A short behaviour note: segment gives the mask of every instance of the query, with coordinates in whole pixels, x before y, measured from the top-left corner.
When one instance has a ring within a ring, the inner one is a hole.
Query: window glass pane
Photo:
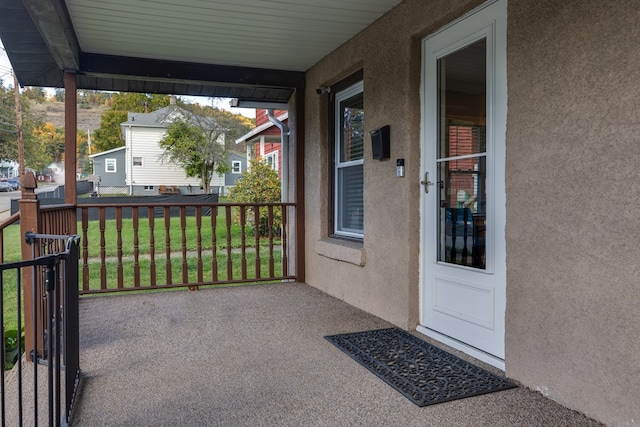
[[[439,137],[438,162],[439,206],[438,219],[439,231],[438,261],[482,269],[486,268],[485,246],[487,205],[486,184],[486,40],[483,39],[445,57],[438,60],[439,126],[438,133]],[[450,159],[463,156],[467,158]]]
[[[438,260],[450,263],[483,269],[486,265],[485,255],[486,215],[486,157],[482,156],[474,158],[454,161],[445,161],[438,163],[438,172],[441,196],[439,218],[440,216],[440,245]]]
[[[358,94],[345,100],[340,103],[341,119],[340,152],[339,162],[346,162],[363,159],[364,145],[364,120],[363,93]]]
[[[337,223],[337,230],[345,232],[362,233],[364,208],[363,199],[363,165],[356,165],[354,166],[340,168],[338,171],[338,180],[337,187],[338,195],[337,199],[339,204]]]

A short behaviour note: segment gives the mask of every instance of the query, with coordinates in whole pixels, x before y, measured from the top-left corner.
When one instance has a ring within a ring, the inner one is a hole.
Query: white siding
[[[126,184],[139,186],[150,185],[157,186],[161,185],[192,186],[199,188],[200,180],[196,178],[188,178],[184,170],[180,166],[161,161],[163,150],[158,145],[167,130],[163,128],[141,127],[125,127],[125,134],[127,148],[126,159]],[[212,187],[224,185],[224,177],[214,176],[211,183]],[[142,157],[144,166],[133,166],[133,157]]]

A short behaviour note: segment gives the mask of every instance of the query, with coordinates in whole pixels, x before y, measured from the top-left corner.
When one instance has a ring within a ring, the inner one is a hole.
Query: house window
[[[364,121],[363,82],[359,81],[351,86],[336,93],[334,104],[334,137],[335,141],[334,156],[334,183],[333,192],[334,214],[333,223],[335,235],[362,239],[364,218],[363,186]]]
[[[242,173],[242,165],[241,161],[232,161],[232,173],[234,174],[238,174]]]
[[[142,167],[143,165],[143,158],[141,157],[133,157],[133,166],[138,166]]]
[[[275,151],[264,155],[263,157],[267,163],[273,170],[278,171],[278,151]]]
[[[145,185],[144,188],[145,191],[152,191],[154,190],[154,186]]]
[[[116,159],[114,158],[106,158],[105,161],[105,172],[110,173],[115,173],[117,172],[116,165]]]

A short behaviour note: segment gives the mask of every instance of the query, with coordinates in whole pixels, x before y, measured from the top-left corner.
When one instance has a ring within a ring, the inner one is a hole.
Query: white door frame
[[[436,182],[435,158],[436,154],[435,142],[427,146],[428,141],[437,141],[437,125],[433,122],[437,112],[437,101],[435,96],[426,96],[435,92],[435,78],[426,79],[433,72],[428,67],[437,52],[427,52],[426,45],[428,40],[447,31],[451,38],[447,45],[463,47],[478,38],[478,33],[490,31],[487,48],[493,51],[491,67],[494,74],[487,81],[487,185],[491,192],[491,200],[487,210],[487,218],[492,217],[492,226],[486,238],[487,270],[476,274],[493,275],[491,279],[495,285],[495,329],[502,337],[502,350],[490,354],[434,330],[423,324],[425,301],[432,297],[426,284],[431,270],[436,268],[437,240],[430,230],[435,230],[437,218],[426,206],[431,206],[428,197],[435,197],[432,190],[428,196],[420,185],[421,198],[420,295],[420,323],[418,331],[501,369],[504,369],[504,342],[506,299],[506,242],[505,235],[506,213],[505,173],[507,98],[506,43],[507,0],[493,0],[482,5],[423,40],[422,59],[421,116],[421,179],[428,171]],[[455,266],[450,269],[455,273]]]

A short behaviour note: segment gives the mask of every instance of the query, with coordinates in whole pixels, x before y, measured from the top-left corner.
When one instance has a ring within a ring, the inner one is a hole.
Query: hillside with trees
[[[114,93],[85,90],[78,90],[78,102],[77,151],[78,167],[86,174],[92,173],[88,155],[122,146],[124,142],[121,134],[120,123],[127,121],[127,112],[150,112],[169,105],[171,98],[167,95],[131,93]],[[64,162],[64,90],[58,88],[52,93],[41,88],[27,87],[22,90],[20,95],[23,121],[23,133],[25,153],[25,166],[36,171],[42,170],[52,162]],[[186,103],[177,97],[178,104],[196,114],[215,118],[224,129],[226,149],[244,153],[244,147],[235,146],[235,139],[253,127],[253,121],[249,118],[212,107]],[[0,86],[0,160],[17,160],[17,140],[15,112],[15,101],[13,88]],[[91,136],[91,154],[87,143]]]

